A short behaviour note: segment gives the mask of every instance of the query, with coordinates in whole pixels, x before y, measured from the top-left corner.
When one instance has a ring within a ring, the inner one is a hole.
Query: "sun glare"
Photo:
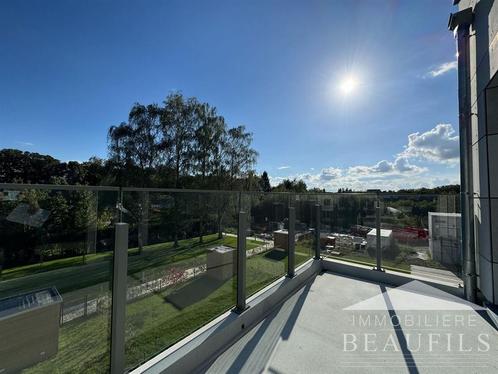
[[[344,78],[341,82],[339,86],[339,88],[341,92],[344,96],[348,96],[352,94],[356,89],[358,86],[358,80],[353,76],[349,76]]]

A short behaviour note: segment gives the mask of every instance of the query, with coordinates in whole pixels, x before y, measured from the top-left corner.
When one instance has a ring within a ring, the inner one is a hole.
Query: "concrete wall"
[[[443,265],[451,266],[460,264],[462,263],[461,248],[461,215],[457,213],[451,213],[429,212],[428,216],[429,238],[429,249],[432,259]]]
[[[491,0],[461,0],[458,6],[460,10],[470,7],[474,10],[475,17],[470,40],[472,116],[472,134],[471,138],[472,146],[473,164],[476,261],[478,269],[478,286],[486,299],[494,304],[498,304],[498,78],[497,74],[498,66],[498,2]]]
[[[288,250],[288,231],[286,230],[278,230],[273,232],[274,243],[274,247],[278,249],[287,250]]]
[[[46,306],[40,307],[13,315],[6,318],[0,319],[0,374],[17,373],[24,369],[55,356],[58,352],[59,338],[60,306],[60,301]]]

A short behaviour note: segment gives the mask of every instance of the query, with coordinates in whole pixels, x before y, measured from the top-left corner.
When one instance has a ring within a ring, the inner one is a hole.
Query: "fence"
[[[14,298],[29,293],[36,297],[41,289],[56,288],[62,298],[58,317],[57,353],[38,361],[21,363],[27,373],[42,371],[77,372],[85,370],[124,372],[142,363],[229,309],[244,310],[246,298],[282,276],[293,276],[296,267],[309,259],[325,257],[367,265],[379,271],[390,269],[432,277],[435,281],[458,282],[461,268],[459,200],[456,195],[420,195],[368,193],[349,194],[325,193],[305,194],[100,187],[0,184],[0,238],[0,309]]]

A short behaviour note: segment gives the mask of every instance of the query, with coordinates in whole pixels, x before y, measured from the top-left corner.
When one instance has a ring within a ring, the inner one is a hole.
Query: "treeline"
[[[48,155],[43,155],[36,153],[22,151],[15,149],[2,149],[0,152],[0,183],[50,184],[89,185],[111,185],[113,181],[108,178],[108,166],[106,161],[95,157],[91,158],[87,161],[81,163],[76,161],[62,162]]]
[[[72,185],[89,185],[120,186],[119,173],[122,172],[121,181],[126,186],[135,186],[132,181],[137,177],[125,169],[118,169],[109,160],[93,157],[84,162],[71,161],[67,162],[62,162],[48,155],[14,149],[1,149],[0,154],[0,183],[45,184]],[[274,192],[293,192],[297,193],[308,192],[317,192],[324,193],[325,189],[314,188],[309,190],[303,180],[286,179],[277,185],[272,187],[266,170],[259,176],[252,170],[247,172],[246,176],[237,178],[231,183],[221,183],[225,189],[230,186],[249,191]],[[161,171],[152,170],[149,175],[152,180],[146,187],[175,187],[173,181],[160,175]],[[198,177],[190,175],[179,179],[179,188],[197,187],[201,184]],[[164,185],[159,181],[164,180]]]
[[[144,105],[137,102],[130,110],[127,121],[110,127],[107,135],[108,155],[107,159],[93,157],[84,162],[71,161],[63,163],[49,155],[45,155],[13,149],[0,149],[0,183],[50,184],[69,185],[98,185],[132,187],[191,188],[226,190],[308,192],[306,184],[300,180],[285,180],[276,186],[272,187],[266,171],[259,175],[255,173],[254,168],[258,154],[252,147],[252,134],[246,130],[244,126],[229,127],[223,116],[218,113],[216,108],[193,97],[187,98],[180,93],[174,93],[169,95],[161,105],[155,104]]]
[[[246,130],[244,126],[230,127],[214,107],[195,98],[185,98],[181,93],[175,93],[168,96],[162,105],[152,104],[148,105],[136,104],[131,108],[127,121],[109,128],[107,140],[109,157],[105,160],[94,157],[85,162],[62,162],[50,156],[10,149],[0,150],[0,183],[23,183],[103,185],[147,187],[199,188],[226,189],[245,189],[250,190],[258,188],[260,178],[255,175],[254,168],[258,154],[252,147],[252,134]]]
[[[120,182],[131,187],[136,185],[132,182],[138,178],[128,171],[122,163],[114,163],[110,160],[106,160],[95,157],[81,163],[76,161],[62,162],[50,156],[13,149],[2,149],[0,153],[0,183],[62,184],[75,185],[104,185],[119,186]],[[325,189],[315,188],[309,189],[304,181],[295,179],[286,179],[277,185],[272,187],[266,170],[261,175],[257,175],[253,170],[247,170],[245,177],[239,177],[230,183],[219,183],[225,188],[231,186],[251,191],[274,192],[293,192],[300,193],[305,192],[324,193]],[[460,185],[447,185],[433,188],[403,189],[397,191],[387,190],[381,192],[416,194],[460,194]],[[167,171],[163,176],[160,170],[151,169],[148,174],[150,180],[146,187],[175,187],[174,179],[166,177],[173,172]],[[199,177],[192,175],[178,178],[178,186],[182,188],[198,187],[202,184]],[[364,192],[346,188],[338,188],[338,193],[351,193]],[[118,179],[120,172],[122,180]],[[208,185],[205,178],[204,185]],[[211,177],[210,182],[214,181]]]
[[[454,185],[449,185],[441,186],[433,188],[429,188],[407,189],[399,189],[401,190],[395,192],[401,193],[427,194],[459,194],[460,192],[460,185],[456,184]],[[395,191],[388,191],[390,192],[394,192]]]
[[[367,192],[378,192],[387,193],[410,194],[433,195],[451,195],[460,193],[460,185],[456,184],[454,185],[450,185],[440,186],[432,188],[421,188],[411,189],[389,190],[367,190]],[[364,191],[356,191],[350,188],[339,188],[337,192],[340,193],[355,193],[366,192]]]

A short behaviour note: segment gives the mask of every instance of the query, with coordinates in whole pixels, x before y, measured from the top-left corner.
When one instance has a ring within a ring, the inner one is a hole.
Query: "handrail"
[[[119,191],[120,189],[119,187],[109,186],[101,186],[79,185],[63,185],[41,184],[31,184],[9,183],[0,183],[0,189],[9,189],[13,190],[26,189],[32,189],[55,190],[66,190],[70,191],[77,190],[102,191]]]
[[[276,191],[269,192],[257,191],[233,190],[192,189],[170,188],[150,187],[152,188],[136,187],[98,186],[86,185],[66,185],[44,184],[1,183],[0,184],[0,189],[9,189],[13,190],[28,189],[59,190],[65,190],[112,191],[135,192],[178,193],[220,193],[235,194],[242,193],[248,195],[278,195],[302,197],[304,196],[309,197],[351,197],[355,196],[376,198],[374,197],[388,198],[393,197],[398,198],[402,197],[413,198],[425,198],[445,196],[459,196],[453,193],[445,194],[444,193],[438,194],[409,193],[375,192],[347,192],[343,193],[333,192],[305,192],[301,193]]]

